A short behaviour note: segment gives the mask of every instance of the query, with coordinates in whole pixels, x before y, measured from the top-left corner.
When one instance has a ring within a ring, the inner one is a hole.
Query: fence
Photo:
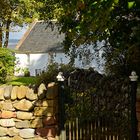
[[[83,97],[84,99],[80,99],[81,101],[79,104],[74,101],[75,102],[74,106],[69,108],[67,111],[67,114],[69,111],[70,116],[67,116],[65,120],[66,120],[65,125],[66,135],[66,139],[69,140],[128,140],[130,136],[130,113],[129,106],[126,102],[126,100],[121,101],[126,105],[124,106],[118,102],[118,104],[115,103],[116,99],[112,97],[109,99],[110,100],[106,99],[106,101],[108,101],[103,103],[107,106],[99,104],[104,100],[102,98],[98,98],[97,100],[95,96],[91,101],[92,103],[90,108],[89,105],[86,106],[88,103],[87,100],[85,101],[85,97]],[[81,108],[77,108],[82,105],[82,101],[85,105]],[[114,101],[114,105],[112,104]],[[77,113],[75,114],[72,113]]]
[[[113,129],[112,131],[112,127],[114,129],[111,125],[113,125],[105,122],[105,120],[93,121],[88,121],[81,125],[81,124],[78,119],[78,118],[74,120],[69,120],[68,124],[67,122],[65,126],[66,132],[66,139],[69,140],[123,140],[121,139],[125,140],[129,140],[128,139],[127,137],[123,137],[119,134],[117,133],[120,131],[116,131],[116,133]],[[106,123],[106,125],[104,124]]]
[[[88,73],[80,75],[82,73],[78,73],[79,76],[75,78],[75,74],[71,76],[69,91],[67,94],[64,90],[63,92],[65,95],[65,112],[63,120],[61,120],[64,124],[64,134],[66,140],[129,140],[130,138],[131,130],[130,119],[131,121],[130,100],[130,96],[129,91],[130,93],[129,80],[127,79],[121,79],[109,77],[103,77],[96,73],[92,75]]]

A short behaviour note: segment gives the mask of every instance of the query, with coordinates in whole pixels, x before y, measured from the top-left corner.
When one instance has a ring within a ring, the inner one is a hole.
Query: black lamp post
[[[57,79],[59,86],[58,84],[59,88],[58,86],[59,90],[58,97],[59,97],[58,101],[59,115],[59,127],[60,131],[59,129],[60,133],[60,140],[65,140],[66,138],[65,130],[64,126],[65,120],[64,122],[65,118],[65,114],[64,101],[64,96],[65,98],[64,93],[64,81],[65,79],[62,72],[59,72],[56,78],[57,78]]]
[[[131,83],[130,98],[131,96],[131,140],[138,140],[137,131],[137,123],[136,108],[136,100],[137,86],[137,82],[138,76],[137,76],[135,71],[132,71],[130,76],[129,76]]]

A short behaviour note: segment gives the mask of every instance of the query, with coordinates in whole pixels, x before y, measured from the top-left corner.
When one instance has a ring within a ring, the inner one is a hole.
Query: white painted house
[[[23,76],[24,74],[25,69],[28,69],[30,73],[31,76],[35,76],[39,74],[43,71],[46,70],[47,66],[53,61],[54,62],[66,64],[69,63],[70,59],[64,52],[62,43],[65,37],[65,35],[59,33],[58,26],[52,21],[53,22],[35,21],[25,33],[24,35],[18,43],[16,47],[16,54],[15,54],[17,62],[15,70],[15,75],[18,76]],[[80,61],[77,57],[75,60],[75,66],[81,68],[92,67],[96,68],[97,67],[97,63],[93,60],[90,61],[90,64],[83,64],[84,60]],[[91,50],[92,50],[92,46],[91,45]],[[93,53],[93,51],[92,54],[94,57]]]
[[[51,22],[35,21],[27,31],[19,42],[16,47],[17,52],[16,53],[17,64],[15,70],[16,68],[15,74],[16,76],[20,76],[24,75],[24,71],[25,69],[29,69],[30,73],[31,76],[35,76],[41,72],[42,71],[46,69],[48,64],[53,60],[58,63],[65,63],[65,64],[69,62],[69,57],[64,54],[63,47],[62,43],[64,39],[64,34],[59,34],[58,28],[55,24],[54,22],[49,23]]]

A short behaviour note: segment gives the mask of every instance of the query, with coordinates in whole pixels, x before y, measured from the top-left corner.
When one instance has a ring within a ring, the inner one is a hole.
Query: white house
[[[64,54],[63,47],[62,43],[64,39],[64,34],[60,34],[57,26],[54,22],[51,22],[35,21],[27,31],[19,42],[16,47],[16,58],[17,62],[15,74],[16,76],[20,76],[24,75],[24,71],[25,69],[29,69],[30,73],[31,76],[35,76],[41,72],[42,71],[46,69],[48,64],[53,60],[58,63],[68,63],[69,61],[69,57]]]
[[[65,37],[65,35],[64,34],[60,34],[58,28],[59,28],[58,25],[56,25],[54,21],[50,22],[39,21],[35,21],[25,33],[24,35],[18,43],[16,47],[16,54],[15,54],[17,62],[15,70],[15,75],[18,76],[23,76],[24,74],[24,72],[27,68],[29,71],[31,76],[35,76],[42,72],[42,71],[46,70],[47,66],[53,61],[59,63],[59,64],[62,63],[66,64],[69,63],[70,59],[64,52],[62,43]],[[76,60],[75,58],[75,66],[77,67],[85,67],[85,65],[83,66],[83,61],[79,61],[78,57]],[[93,59],[93,61],[91,61],[90,67],[96,67],[96,63]]]

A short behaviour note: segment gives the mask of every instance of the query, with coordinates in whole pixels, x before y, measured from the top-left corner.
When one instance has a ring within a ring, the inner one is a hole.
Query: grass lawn
[[[36,82],[36,77],[13,77],[12,80],[9,81],[5,84],[16,85],[26,85],[35,84]]]

